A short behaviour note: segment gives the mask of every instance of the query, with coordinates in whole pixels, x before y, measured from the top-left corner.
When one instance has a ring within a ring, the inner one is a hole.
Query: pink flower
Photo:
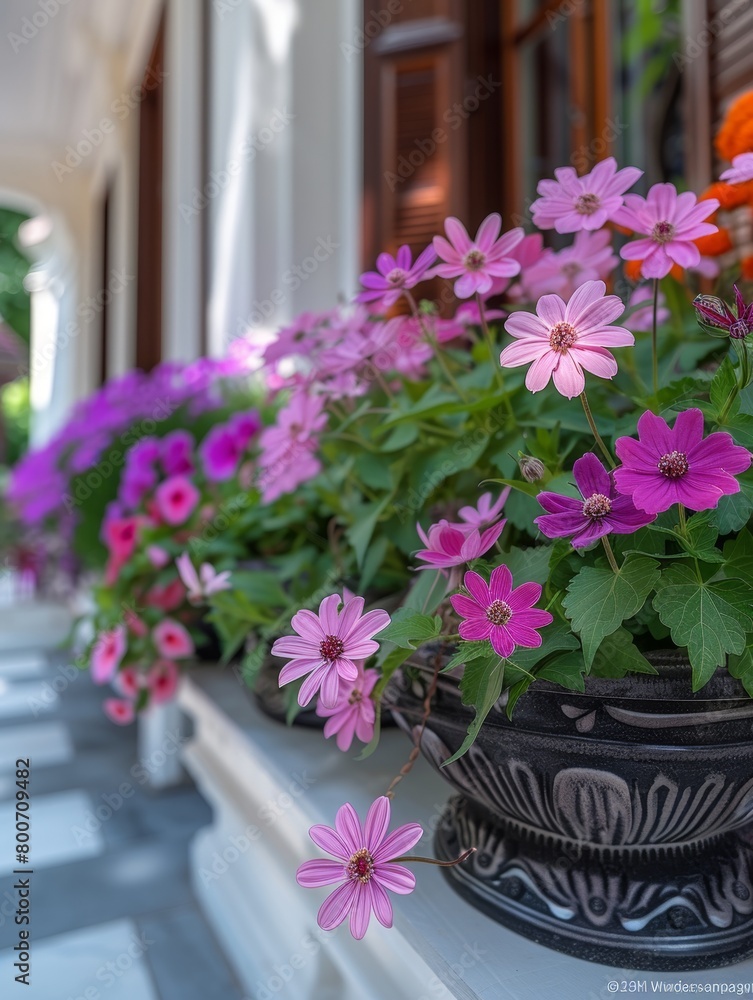
[[[400,894],[409,894],[415,888],[415,876],[405,867],[395,863],[421,839],[424,829],[418,824],[407,824],[386,835],[390,820],[390,801],[384,795],[371,804],[363,828],[355,809],[347,802],[337,812],[334,829],[323,825],[314,825],[308,833],[316,845],[337,860],[333,861],[321,859],[305,862],[298,869],[296,879],[303,887],[318,887],[343,882],[328,897],[319,909],[317,920],[322,929],[331,930],[340,925],[346,917],[350,915],[350,931],[354,938],[362,940],[368,927],[372,910],[383,927],[391,927],[393,920],[392,906],[385,889]]]
[[[621,327],[608,325],[625,310],[620,297],[605,294],[606,287],[603,281],[589,281],[579,287],[567,303],[555,294],[543,296],[536,305],[536,317],[526,312],[516,312],[506,321],[506,330],[518,341],[503,350],[500,359],[502,366],[514,367],[533,362],[526,376],[526,386],[532,393],[545,388],[552,376],[557,390],[569,398],[579,395],[585,387],[584,369],[603,378],[612,378],[618,371],[617,363],[607,347],[634,345],[633,334]]]
[[[542,640],[537,630],[551,623],[554,619],[549,612],[532,606],[541,598],[542,587],[535,583],[525,583],[512,590],[512,574],[506,565],[500,565],[493,570],[488,584],[476,572],[468,571],[464,577],[464,585],[471,597],[460,594],[451,596],[450,600],[456,613],[464,618],[459,627],[461,637],[470,641],[489,640],[494,651],[501,657],[509,657],[517,645],[531,648],[541,646]]]
[[[404,289],[411,289],[423,279],[428,269],[436,258],[434,247],[430,245],[420,254],[414,264],[409,246],[404,245],[399,248],[396,257],[382,252],[377,259],[377,272],[366,272],[361,275],[360,280],[365,289],[356,296],[356,301],[363,302],[380,301],[385,308],[395,303],[402,294]]]
[[[650,285],[642,284],[635,288],[628,299],[628,307],[633,307],[643,302],[647,303],[645,308],[637,309],[625,320],[633,331],[646,331],[651,330],[653,323],[653,291]],[[666,298],[660,290],[658,299],[657,324],[662,324],[668,321],[670,317],[670,311],[666,307]]]
[[[732,166],[726,170],[720,175],[720,180],[735,184],[744,183],[753,180],[753,152],[747,152],[735,156],[732,160]]]
[[[538,493],[537,500],[547,513],[536,518],[534,522],[547,537],[553,538],[574,536],[571,544],[577,548],[587,546],[608,533],[631,534],[653,521],[654,517],[636,509],[631,499],[618,493],[612,479],[596,456],[589,452],[574,462],[573,477],[583,499],[547,492]]]
[[[328,416],[324,410],[324,401],[321,397],[312,395],[304,389],[295,393],[284,408],[278,413],[275,426],[266,428],[260,437],[262,471],[260,485],[264,502],[268,503],[289,492],[318,473],[322,466],[314,454],[318,447],[318,434],[327,423]]]
[[[135,718],[135,712],[133,702],[122,699],[111,698],[104,700],[103,709],[108,718],[113,722],[119,725],[127,725],[132,723]]]
[[[674,263],[684,267],[696,267],[700,261],[700,252],[693,241],[702,236],[718,232],[716,225],[702,221],[719,209],[719,201],[715,199],[698,200],[693,192],[678,194],[673,184],[661,183],[650,188],[646,199],[634,194],[625,197],[625,206],[616,214],[616,221],[644,236],[625,245],[619,252],[624,260],[642,260],[641,273],[646,278],[662,278],[669,273]]]
[[[199,450],[206,476],[211,481],[226,481],[234,476],[244,449],[241,445],[237,432],[227,424],[219,424],[212,428],[201,443]]]
[[[142,686],[142,674],[136,667],[130,666],[119,671],[115,676],[113,680],[113,685],[117,690],[121,694],[127,698],[134,699],[138,696]]]
[[[492,492],[485,493],[479,498],[477,507],[465,506],[459,510],[459,517],[471,528],[476,528],[480,529],[494,521],[500,514],[512,488],[508,487],[503,489],[496,501],[492,504]]]
[[[146,625],[133,609],[129,608],[125,608],[123,615],[123,620],[128,629],[137,637],[142,638],[148,634],[148,630]]]
[[[354,683],[358,676],[356,661],[369,657],[379,649],[379,644],[371,638],[389,624],[390,616],[384,610],[373,610],[363,615],[364,600],[360,596],[344,601],[342,610],[338,611],[341,601],[340,595],[334,594],[321,601],[318,616],[305,608],[292,617],[291,625],[298,635],[281,637],[275,641],[271,651],[273,655],[290,658],[291,662],[281,669],[279,680],[280,687],[307,675],[297,698],[301,706],[307,705],[319,690],[321,704],[326,708],[335,708],[338,703],[341,679]]]
[[[188,475],[194,473],[193,452],[195,444],[194,436],[188,431],[179,429],[166,435],[162,443],[162,464],[167,476]]]
[[[177,578],[168,584],[162,586],[158,585],[154,585],[145,596],[145,602],[147,606],[157,608],[163,611],[168,612],[176,609],[183,603],[185,596],[185,589],[181,580]]]
[[[364,670],[362,661],[356,664],[359,673],[354,681],[340,679],[337,704],[329,709],[319,702],[316,708],[316,714],[327,719],[324,729],[325,739],[337,734],[336,742],[339,749],[344,752],[349,751],[354,735],[363,743],[368,743],[373,736],[375,721],[375,708],[371,693],[379,678],[379,671],[371,669]]]
[[[181,578],[187,590],[187,600],[192,603],[198,603],[210,595],[230,588],[230,570],[219,573],[208,563],[202,564],[198,574],[188,553],[185,552],[175,560]]]
[[[143,519],[136,517],[128,517],[124,518],[114,518],[106,521],[103,530],[105,544],[110,552],[104,578],[106,585],[110,586],[115,582],[122,567],[128,562],[135,548],[137,537],[137,529]]]
[[[493,213],[482,222],[473,242],[460,221],[453,217],[445,219],[445,229],[448,239],[436,235],[433,240],[434,249],[444,263],[437,265],[431,273],[447,278],[459,277],[454,286],[455,294],[461,298],[468,298],[478,291],[482,296],[491,290],[494,278],[508,278],[520,273],[520,263],[512,257],[511,250],[523,240],[524,232],[522,228],[516,228],[500,237],[501,217],[498,213]]]
[[[170,560],[170,556],[167,550],[156,545],[150,545],[146,547],[146,554],[149,561],[154,568],[160,569],[167,565]]]
[[[165,618],[152,630],[152,639],[159,655],[166,660],[187,658],[194,653],[194,645],[190,635],[183,625],[173,619]]]
[[[735,445],[731,436],[724,432],[714,432],[703,438],[704,422],[702,411],[694,408],[679,413],[671,430],[665,420],[649,411],[643,413],[637,424],[639,440],[628,437],[618,438],[615,444],[616,453],[623,465],[614,472],[617,490],[631,496],[636,507],[653,514],[659,513],[678,503],[696,511],[715,508],[722,496],[738,493],[741,487],[734,476],[747,470],[751,463],[751,453],[745,448]]]
[[[618,264],[620,260],[613,251],[610,232],[606,229],[595,232],[584,230],[577,233],[572,244],[556,253],[541,258],[540,262],[522,273],[520,283],[521,290],[529,301],[535,300],[545,293],[558,293],[566,300],[571,297],[575,290],[587,281],[592,280],[606,279]]]
[[[229,428],[235,434],[237,443],[241,450],[245,451],[253,438],[261,428],[261,423],[258,412],[255,409],[237,413],[232,416],[229,422]]]
[[[146,676],[146,683],[150,693],[150,700],[156,704],[161,704],[173,699],[177,690],[179,679],[179,671],[177,665],[172,660],[158,660]]]
[[[155,493],[155,500],[157,509],[162,520],[168,525],[175,526],[184,524],[194,511],[200,499],[200,493],[191,480],[181,475],[171,477],[160,484]]]
[[[540,197],[531,206],[534,224],[541,229],[555,229],[560,233],[569,233],[581,230],[597,230],[602,228],[608,220],[614,220],[623,203],[624,192],[639,179],[643,172],[636,167],[628,167],[618,170],[615,159],[611,156],[597,164],[589,174],[579,177],[574,167],[562,167],[555,170],[556,181],[549,179],[540,181],[537,188]]]
[[[103,684],[111,680],[115,674],[126,650],[127,646],[125,627],[121,625],[117,625],[108,631],[100,633],[92,648],[91,659],[91,670],[94,683]]]
[[[475,527],[454,525],[445,520],[441,520],[429,528],[428,535],[424,532],[420,524],[417,524],[417,531],[426,548],[417,552],[417,558],[428,564],[417,568],[422,569],[447,569],[460,566],[477,559],[495,544],[507,522],[504,518],[496,524],[482,531]]]

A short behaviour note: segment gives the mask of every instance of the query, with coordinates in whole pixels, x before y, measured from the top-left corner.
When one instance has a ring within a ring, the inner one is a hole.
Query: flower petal
[[[297,883],[305,887],[317,887],[342,882],[347,876],[343,864],[323,859],[318,859],[305,862],[299,867],[296,876]]]
[[[416,880],[412,872],[400,864],[379,863],[375,866],[374,877],[383,887],[399,894],[409,894],[415,888]]]
[[[351,855],[364,848],[364,838],[359,818],[353,806],[349,802],[342,805],[336,815],[335,826],[338,833],[351,851]]]
[[[369,809],[364,825],[365,846],[373,854],[382,842],[386,834],[389,825],[391,812],[390,801],[386,796],[381,796],[374,801]]]
[[[357,888],[361,883],[356,880],[352,880],[345,883],[328,896],[318,911],[317,921],[322,930],[331,930],[340,925],[346,917],[354,904]]]

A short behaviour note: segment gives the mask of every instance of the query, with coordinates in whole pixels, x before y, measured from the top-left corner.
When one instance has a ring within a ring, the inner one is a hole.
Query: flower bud
[[[538,459],[532,456],[519,453],[519,458],[518,463],[522,476],[527,482],[532,483],[541,480],[544,476],[546,472],[544,464]]]

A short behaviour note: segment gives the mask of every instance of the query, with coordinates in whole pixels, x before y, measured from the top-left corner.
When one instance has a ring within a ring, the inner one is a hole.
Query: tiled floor
[[[16,757],[32,758],[31,798],[32,896],[32,985],[22,993],[31,1000],[78,1000],[95,996],[115,1000],[243,1000],[243,994],[195,900],[188,879],[188,845],[195,832],[210,821],[209,807],[189,783],[157,794],[148,787],[138,766],[135,727],[115,728],[101,713],[102,692],[83,674],[63,684],[65,660],[30,649],[0,652],[0,997],[13,993],[18,929],[13,922],[13,824],[14,769]]]

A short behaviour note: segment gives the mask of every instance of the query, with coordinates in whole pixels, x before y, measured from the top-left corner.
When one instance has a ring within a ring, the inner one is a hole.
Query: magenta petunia
[[[535,522],[544,534],[550,538],[573,536],[572,545],[577,548],[587,546],[608,533],[631,534],[653,521],[655,515],[638,510],[630,498],[617,492],[612,478],[594,453],[587,453],[573,464],[573,477],[583,499],[547,492],[538,493],[537,500],[547,513],[536,518]]]
[[[506,323],[506,331],[517,341],[509,345],[501,353],[500,362],[503,367],[516,367],[533,362],[526,375],[526,386],[532,393],[545,388],[551,377],[557,390],[569,398],[579,395],[585,387],[584,370],[603,378],[612,378],[618,371],[617,362],[607,348],[634,345],[634,335],[624,328],[610,324],[624,311],[624,304],[618,296],[605,294],[607,285],[602,281],[587,281],[577,289],[567,303],[556,294],[542,296],[536,306],[536,315],[520,311],[510,316]]]
[[[524,238],[524,230],[517,227],[499,237],[502,221],[499,213],[493,213],[482,222],[473,241],[462,223],[454,217],[445,219],[445,229],[447,237],[435,236],[433,242],[434,250],[442,262],[433,269],[432,273],[445,278],[458,278],[453,287],[458,298],[467,298],[478,292],[483,296],[491,290],[495,278],[509,278],[519,274],[521,263],[513,257],[512,251]]]
[[[409,246],[403,245],[399,249],[395,257],[387,253],[380,253],[377,259],[377,271],[365,272],[360,276],[360,280],[365,289],[356,296],[356,301],[364,303],[378,301],[386,308],[394,304],[403,293],[418,284],[425,276],[427,271],[436,259],[436,253],[432,244],[424,249],[414,263]]]
[[[119,725],[127,725],[133,722],[135,718],[135,711],[133,702],[125,699],[109,698],[104,701],[103,705],[103,709],[108,718],[113,722]]]
[[[162,482],[155,492],[155,504],[163,523],[173,526],[184,524],[192,514],[200,500],[200,492],[189,478],[183,475],[176,475]]]
[[[305,676],[297,701],[305,707],[318,692],[324,708],[335,708],[338,703],[341,680],[354,682],[359,674],[356,661],[365,659],[378,651],[380,645],[372,638],[389,624],[390,616],[383,610],[373,610],[363,614],[364,598],[354,597],[344,601],[336,594],[327,597],[321,602],[318,615],[307,609],[302,609],[293,616],[291,624],[297,635],[282,637],[276,640],[271,651],[273,655],[291,659],[280,671],[279,686],[284,685]]]
[[[180,676],[177,664],[171,660],[159,659],[154,665],[146,676],[146,684],[149,690],[151,701],[156,704],[162,704],[173,699],[177,691]]]
[[[115,675],[127,648],[126,631],[124,625],[116,625],[115,627],[100,634],[95,641],[91,654],[91,670],[94,683],[103,684],[111,680]]]
[[[240,442],[238,433],[229,424],[220,424],[214,426],[209,432],[199,447],[199,451],[207,478],[212,481],[226,481],[235,475],[239,461],[244,450]]]
[[[464,619],[459,626],[459,633],[462,638],[471,641],[489,640],[494,651],[501,657],[509,657],[517,645],[530,648],[541,646],[542,639],[537,630],[551,623],[554,619],[549,612],[532,606],[541,598],[542,587],[535,583],[525,583],[513,589],[513,578],[508,566],[502,565],[493,570],[488,584],[479,574],[469,570],[464,577],[464,586],[470,596],[457,594],[450,597],[454,611]]]
[[[626,167],[618,170],[614,157],[609,157],[595,165],[590,173],[579,177],[574,167],[561,167],[555,170],[556,180],[546,179],[539,182],[537,190],[540,197],[531,204],[534,224],[540,229],[554,229],[560,233],[570,233],[582,230],[597,230],[602,228],[606,222],[614,219],[618,210],[622,207],[625,193],[641,176],[643,171],[635,167]]]
[[[194,436],[188,430],[178,429],[166,435],[162,442],[162,464],[167,476],[184,475],[191,475],[194,471],[193,455],[195,444]]]
[[[720,176],[720,180],[733,184],[746,183],[753,180],[753,152],[748,152],[737,155],[731,160],[732,166],[723,172]]]
[[[377,670],[364,670],[362,661],[356,663],[358,674],[354,680],[347,680],[340,678],[337,704],[331,708],[325,707],[320,701],[316,708],[316,714],[327,719],[324,729],[324,737],[328,738],[336,734],[336,742],[339,749],[344,752],[348,751],[355,735],[362,743],[368,743],[373,736],[376,716],[374,703],[371,694],[380,676]]]
[[[331,930],[338,926],[349,916],[350,933],[357,939],[364,938],[373,911],[382,926],[391,927],[393,920],[392,906],[386,890],[400,894],[409,894],[415,887],[415,877],[411,871],[396,862],[422,838],[423,828],[418,824],[405,824],[388,835],[391,810],[390,800],[382,795],[371,805],[363,826],[352,804],[346,803],[337,811],[334,828],[321,824],[312,827],[308,833],[316,845],[337,860],[320,859],[304,862],[297,871],[296,878],[300,885],[313,888],[341,883],[328,897],[319,909],[316,921],[323,930]]]
[[[636,507],[653,514],[659,513],[678,503],[697,511],[715,508],[722,496],[738,493],[741,488],[735,476],[747,470],[751,463],[751,453],[735,443],[727,432],[714,432],[703,438],[704,422],[702,411],[694,408],[679,413],[671,429],[665,420],[649,411],[643,413],[637,424],[639,439],[620,437],[615,444],[615,450],[622,464],[614,473],[617,488],[621,493],[630,495]]]
[[[165,618],[154,627],[152,637],[155,647],[162,658],[167,660],[176,659],[181,659],[191,656],[194,651],[194,645],[190,635],[183,625],[171,618]]]
[[[619,252],[624,260],[641,260],[641,274],[647,278],[661,278],[667,275],[675,263],[684,268],[695,267],[700,263],[701,255],[694,241],[700,237],[715,233],[719,230],[715,224],[704,221],[720,207],[717,199],[698,200],[693,192],[678,193],[673,184],[659,183],[652,186],[645,199],[636,194],[626,195],[624,207],[616,214],[615,222],[627,227],[642,237],[625,245]]]

